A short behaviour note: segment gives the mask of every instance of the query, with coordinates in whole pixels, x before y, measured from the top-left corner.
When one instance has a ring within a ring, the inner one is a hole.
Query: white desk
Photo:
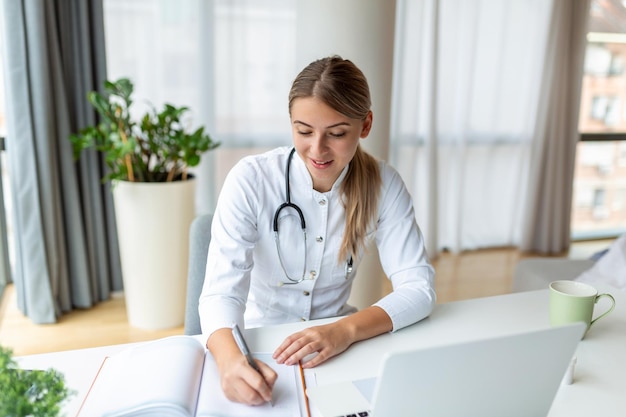
[[[432,346],[548,327],[548,290],[542,290],[440,304],[428,319],[393,334],[386,334],[354,345],[342,354],[317,367],[315,371],[319,385],[329,383],[374,376],[378,372],[383,353],[391,350]],[[623,416],[626,411],[626,315],[626,294],[618,290],[610,289],[616,300],[616,308],[612,313],[597,322],[578,346],[577,361],[573,384],[560,386],[549,417],[569,417],[597,415],[605,417]],[[65,374],[68,385],[78,393],[65,408],[66,415],[71,416],[75,414],[104,356],[118,352],[128,345],[118,345],[105,347],[27,356],[17,358],[22,368],[43,369],[54,367]],[[254,351],[272,351],[288,335],[304,327],[332,320],[320,320],[247,330],[248,343]]]

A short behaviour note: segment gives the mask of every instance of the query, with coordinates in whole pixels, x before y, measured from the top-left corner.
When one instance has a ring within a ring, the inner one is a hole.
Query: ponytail
[[[382,182],[378,163],[374,157],[362,150],[360,144],[350,164],[340,189],[342,196],[346,217],[345,230],[339,253],[339,261],[342,262],[350,256],[356,256],[365,246],[365,238],[370,228],[374,226],[377,220],[378,204]]]

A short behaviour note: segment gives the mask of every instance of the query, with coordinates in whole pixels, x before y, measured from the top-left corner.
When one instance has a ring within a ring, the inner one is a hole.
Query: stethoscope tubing
[[[290,153],[286,164],[285,175],[285,187],[286,201],[278,207],[275,213],[273,223],[273,231],[278,234],[278,218],[280,213],[283,209],[288,207],[292,208],[297,211],[299,218],[300,218],[301,228],[304,232],[306,229],[306,223],[302,211],[299,206],[291,202],[289,181],[290,175],[290,164],[292,159],[295,152],[295,148],[293,148]]]
[[[295,152],[295,146],[290,152],[286,163],[285,176],[285,194],[286,198],[285,202],[280,205],[275,212],[273,220],[273,229],[279,262],[284,273],[289,282],[283,281],[279,282],[278,286],[297,284],[304,281],[306,277],[307,251],[306,246],[306,222],[302,211],[299,206],[291,202],[289,178],[290,178],[290,167],[291,161]],[[278,219],[281,211],[286,208],[293,208],[298,214],[304,241],[304,264],[301,278],[295,279],[289,276],[284,264],[279,242]],[[346,280],[353,271],[353,259],[351,255],[346,263],[345,272]]]
[[[306,272],[307,251],[306,246],[306,224],[303,213],[299,206],[291,202],[289,178],[290,178],[290,164],[295,152],[295,146],[289,154],[286,165],[285,174],[285,189],[286,201],[279,206],[275,212],[273,222],[273,228],[279,261],[285,275],[289,282],[283,281],[279,282],[279,286],[286,285],[297,284],[305,280]],[[286,270],[280,248],[278,229],[278,219],[281,211],[286,208],[292,208],[298,213],[304,240],[304,264],[301,278],[297,279],[290,277]]]

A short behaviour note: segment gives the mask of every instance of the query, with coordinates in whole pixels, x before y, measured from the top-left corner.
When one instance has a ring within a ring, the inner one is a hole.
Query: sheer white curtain
[[[104,0],[107,52],[108,78],[129,77],[135,82],[137,112],[145,110],[147,102],[159,108],[166,101],[192,108],[191,125],[205,125],[209,133],[223,145],[205,156],[198,170],[197,209],[199,213],[212,211],[224,177],[235,162],[244,155],[291,143],[287,104],[287,97],[291,82],[296,74],[296,2],[288,0],[146,0]]]
[[[531,160],[537,156],[531,151],[538,121],[538,107],[548,114],[555,108],[541,105],[545,97],[542,93],[547,42],[554,37],[551,18],[554,4],[567,1],[523,0],[439,0],[412,1],[400,0],[398,4],[394,100],[393,106],[391,160],[399,169],[415,199],[418,222],[424,230],[430,254],[445,248],[455,251],[495,246],[518,245],[522,237],[522,226],[527,192],[531,194],[536,190],[528,190]]]

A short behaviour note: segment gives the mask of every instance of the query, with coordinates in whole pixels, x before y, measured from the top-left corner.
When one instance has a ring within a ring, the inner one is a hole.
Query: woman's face
[[[291,112],[292,134],[296,150],[305,163],[313,181],[313,188],[320,192],[326,192],[330,190],[342,171],[352,159],[358,146],[360,139],[367,137],[371,128],[372,120],[372,112],[369,112],[365,119],[361,120],[349,118],[336,111],[316,97],[296,98],[292,103]]]

